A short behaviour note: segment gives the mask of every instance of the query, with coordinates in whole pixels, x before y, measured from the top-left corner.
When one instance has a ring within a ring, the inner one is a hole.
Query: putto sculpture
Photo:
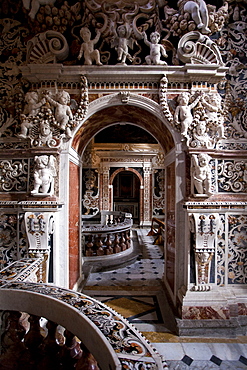
[[[197,96],[195,100],[190,104],[189,104],[191,96],[191,94],[187,92],[182,92],[178,97],[178,101],[179,105],[177,107],[175,111],[174,118],[176,124],[181,124],[181,134],[184,138],[188,138],[188,130],[191,126],[193,121],[192,109],[196,106],[200,99],[201,95]]]
[[[99,30],[97,30],[95,39],[91,39],[91,33],[88,27],[82,27],[80,31],[80,35],[83,41],[82,45],[81,43],[80,51],[78,56],[78,60],[80,60],[84,55],[84,64],[87,65],[92,65],[94,61],[98,66],[103,65],[100,61],[100,55],[99,50],[95,49],[94,50],[95,43],[96,45],[99,40],[100,36],[100,34]]]
[[[192,157],[192,165],[191,169],[192,185],[192,191],[196,196],[196,194],[209,196],[212,195],[212,178],[211,169],[209,163],[211,159],[211,158],[208,154],[202,153],[197,154],[199,155],[193,154]]]
[[[126,65],[126,61],[127,59],[132,62],[133,61],[133,57],[129,54],[129,46],[132,50],[133,48],[134,40],[131,36],[131,30],[130,26],[126,23],[127,24],[122,24],[117,27],[117,31],[111,41],[111,47],[114,47],[117,52],[117,59],[119,63],[119,64]]]
[[[63,90],[64,91],[59,91],[56,95],[56,100],[52,99],[48,92],[45,96],[48,102],[55,107],[55,116],[56,120],[59,125],[60,129],[63,131],[65,131],[67,125],[69,121],[69,120],[73,120],[73,115],[71,110],[69,106],[68,105],[70,101],[70,97],[69,93]]]
[[[40,156],[36,156],[34,159],[35,163],[34,168],[34,188],[31,192],[32,195],[53,195],[54,193],[54,177],[56,176],[55,161],[55,157],[52,155],[42,155]]]
[[[145,58],[147,64],[162,65],[167,65],[167,63],[166,62],[161,60],[161,56],[167,58],[168,56],[166,52],[165,47],[161,44],[159,44],[160,38],[160,34],[157,32],[152,32],[150,36],[150,40],[149,42],[145,32],[143,32],[143,36],[145,44],[150,47],[150,55],[147,55]]]

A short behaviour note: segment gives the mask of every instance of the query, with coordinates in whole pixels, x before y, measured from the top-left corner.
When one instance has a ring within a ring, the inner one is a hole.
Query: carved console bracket
[[[50,254],[50,242],[51,236],[54,232],[54,218],[52,213],[48,212],[41,213],[39,212],[25,212],[25,224],[29,246],[28,253],[30,258],[42,258],[43,261],[39,269],[39,282],[48,282],[48,270]]]
[[[194,236],[194,243],[193,247],[195,259],[195,265],[196,281],[195,285],[191,290],[200,291],[207,291],[211,289],[210,283],[210,279],[211,263],[213,258],[215,254],[216,243],[215,242],[219,225],[219,215],[215,213],[206,214],[204,213],[189,213],[190,228],[191,232]]]

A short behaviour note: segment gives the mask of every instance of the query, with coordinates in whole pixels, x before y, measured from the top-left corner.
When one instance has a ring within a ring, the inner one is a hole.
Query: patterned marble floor
[[[224,369],[247,369],[247,337],[240,337],[232,339],[223,338],[219,339],[213,338],[195,338],[179,337],[175,335],[176,325],[175,320],[167,301],[161,282],[163,271],[163,252],[161,246],[153,244],[154,237],[147,236],[148,229],[135,229],[133,232],[133,238],[135,247],[138,253],[138,257],[136,261],[130,265],[115,270],[95,273],[90,274],[84,284],[83,293],[94,297],[108,305],[124,316],[139,329],[165,359],[168,365],[169,369],[175,369],[179,370],[188,369]]]

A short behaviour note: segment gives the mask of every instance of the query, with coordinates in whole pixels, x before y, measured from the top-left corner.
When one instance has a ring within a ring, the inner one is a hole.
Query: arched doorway
[[[143,202],[143,193],[141,188],[143,180],[140,174],[135,170],[128,168],[124,169],[121,169],[114,172],[110,180],[110,184],[112,184],[112,197],[111,206],[112,210],[116,211],[127,212],[132,214],[133,222],[139,225],[140,221],[143,217],[141,213]]]
[[[184,189],[184,184],[181,179],[187,175],[183,165],[184,161],[179,134],[166,122],[158,104],[151,100],[134,94],[130,94],[130,98],[127,105],[119,101],[116,93],[113,99],[112,96],[100,98],[95,101],[88,110],[88,117],[77,131],[73,139],[72,146],[73,150],[82,158],[82,164],[84,167],[84,161],[83,156],[90,147],[90,143],[97,133],[108,127],[127,124],[135,125],[149,132],[157,141],[162,151],[156,158],[164,171],[165,181],[165,187],[160,204],[164,202],[164,216],[167,227],[164,244],[165,244],[165,259],[169,268],[164,275],[164,281],[174,300],[179,286],[183,284],[185,275],[176,273],[178,266],[178,261],[185,260],[184,250],[181,248],[178,249],[178,245],[183,245],[183,237],[176,226],[180,221],[180,226],[184,224],[184,218],[180,201],[183,199]],[[112,184],[110,180],[112,173],[120,167],[124,171],[136,167],[133,165],[129,165],[128,161],[121,166],[122,159],[112,158],[107,147],[106,151],[102,150],[100,155],[101,163],[98,172],[99,195],[98,204],[100,210],[110,210],[110,194],[112,190]],[[140,186],[144,194],[143,211],[143,226],[147,226],[151,224],[152,216],[150,205],[152,201],[150,194],[152,174],[152,169],[150,165],[150,159],[145,158],[142,165],[143,171],[143,185]],[[88,157],[91,162],[97,160],[93,149]],[[127,156],[130,147],[123,144],[122,151],[126,151]],[[75,170],[70,172],[72,176],[76,174]],[[114,164],[115,168],[110,169],[110,164]],[[145,153],[140,150],[139,153],[144,156]],[[80,204],[78,204],[78,213],[80,213]],[[79,177],[77,178],[78,184],[80,183]],[[133,95],[133,102],[131,98]]]

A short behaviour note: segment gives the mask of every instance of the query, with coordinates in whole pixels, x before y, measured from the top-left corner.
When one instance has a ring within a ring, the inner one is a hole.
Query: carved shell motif
[[[197,31],[193,31],[184,35],[180,40],[178,46],[178,56],[181,61],[185,63],[200,64],[213,64],[222,65],[224,64],[217,46],[208,36],[204,35]]]
[[[48,63],[56,63],[57,61],[61,61],[66,59],[69,53],[69,49],[68,44],[65,38],[61,33],[52,30],[42,33],[38,34],[30,40],[28,41],[27,46],[27,63],[39,63],[43,64]]]

